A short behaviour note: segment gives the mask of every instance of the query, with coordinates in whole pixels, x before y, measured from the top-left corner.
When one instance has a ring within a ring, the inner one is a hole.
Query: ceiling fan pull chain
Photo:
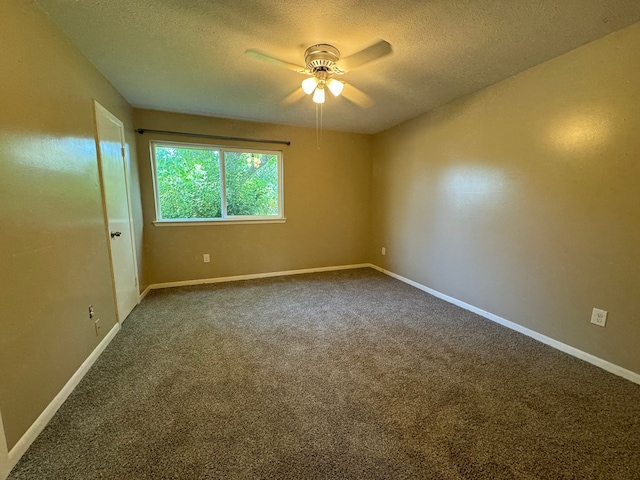
[[[323,104],[320,104],[320,142],[321,144],[323,125]],[[320,149],[320,145],[319,144],[318,149]]]
[[[319,105],[321,105],[317,103],[315,104],[316,124],[316,141],[317,149],[320,149],[319,130]]]

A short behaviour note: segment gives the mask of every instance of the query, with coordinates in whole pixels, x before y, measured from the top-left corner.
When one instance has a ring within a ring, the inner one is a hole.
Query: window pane
[[[217,218],[221,218],[220,171],[219,152],[215,150],[155,145],[155,153],[157,176],[157,181],[161,219]]]
[[[274,154],[262,154],[247,152],[233,152],[225,151],[225,174],[227,201],[227,215],[232,216],[244,215],[261,216],[271,216],[278,215],[278,156]]]

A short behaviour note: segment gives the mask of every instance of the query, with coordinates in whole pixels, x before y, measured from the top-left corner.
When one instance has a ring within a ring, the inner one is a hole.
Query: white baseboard
[[[640,374],[629,370],[551,338],[496,315],[461,301],[425,286],[419,283],[384,269],[375,265],[371,264],[371,267],[381,272],[448,302],[523,334],[541,342],[563,352],[578,358],[594,365],[618,376],[622,377],[635,383],[640,385]]]
[[[144,299],[151,290],[151,286],[147,286],[144,291],[140,294],[138,302],[138,304]]]
[[[159,283],[150,285],[146,290],[166,288],[181,286],[187,286],[227,282],[256,279],[263,278],[292,275],[332,271],[372,267],[371,264],[366,263],[364,264],[358,264],[322,267],[294,270],[262,273],[233,276],[209,278],[173,282]],[[149,292],[145,291],[144,295]]]
[[[9,472],[17,463],[37,437],[53,417],[57,411],[81,380],[120,329],[120,324],[116,323],[104,338],[92,352],[61,390],[16,444],[8,453],[8,464]]]

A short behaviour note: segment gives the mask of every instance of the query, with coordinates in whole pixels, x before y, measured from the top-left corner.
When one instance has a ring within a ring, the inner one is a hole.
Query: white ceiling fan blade
[[[371,98],[366,94],[357,88],[350,84],[346,83],[342,91],[341,95],[346,99],[350,101],[358,106],[362,108],[368,108],[372,106],[373,102]]]
[[[338,67],[343,70],[346,71],[352,70],[356,68],[392,53],[393,50],[391,44],[383,40],[379,40],[379,41],[368,47],[347,57],[340,59],[337,63]]]
[[[294,71],[298,73],[308,73],[305,67],[295,64],[279,59],[257,49],[249,49],[245,51],[245,54],[253,58],[283,67],[290,70]]]
[[[305,92],[300,88],[296,88],[294,91],[282,100],[281,105],[285,106],[290,105],[299,101],[306,96]]]

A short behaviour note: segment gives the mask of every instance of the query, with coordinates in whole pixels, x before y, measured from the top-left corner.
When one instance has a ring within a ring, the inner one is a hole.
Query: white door
[[[103,201],[110,253],[113,286],[116,302],[118,320],[121,324],[138,302],[139,298],[137,271],[131,215],[123,123],[98,103],[94,101],[97,135],[98,155]]]

